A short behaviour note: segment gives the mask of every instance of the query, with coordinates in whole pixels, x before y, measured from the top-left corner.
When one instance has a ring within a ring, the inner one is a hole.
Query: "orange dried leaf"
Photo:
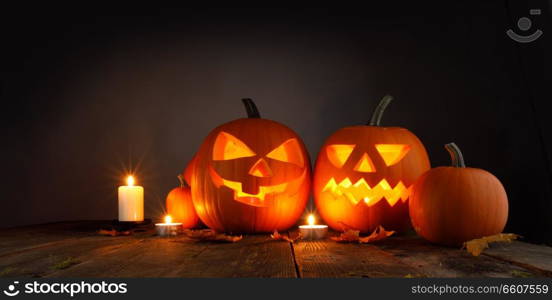
[[[331,237],[332,240],[339,242],[355,242],[359,241],[360,236],[359,235],[360,232],[357,230],[346,230],[346,231],[340,234],[340,236],[336,237]]]
[[[373,233],[366,237],[360,238],[359,237],[359,242],[362,243],[368,243],[373,242],[384,239],[394,234],[396,232],[394,231],[387,231],[380,225],[375,229]]]
[[[396,231],[386,231],[382,226],[378,226],[369,236],[364,237],[360,237],[360,232],[357,230],[346,230],[345,232],[341,233],[339,237],[332,237],[331,239],[338,242],[349,242],[368,243],[373,242],[384,239],[394,234]]]
[[[242,235],[237,236],[233,236],[220,233],[217,233],[212,241],[229,242],[233,243],[236,242],[240,241],[243,237]]]
[[[341,228],[344,232],[348,230],[353,230],[354,232],[355,228],[342,221],[338,221],[338,222],[341,227]]]
[[[468,252],[474,256],[479,256],[485,249],[489,248],[489,243],[498,242],[511,242],[516,239],[520,237],[519,235],[510,233],[502,233],[494,235],[471,240],[464,243],[462,249],[465,248]]]
[[[219,233],[211,229],[194,230],[186,229],[182,233],[189,238],[201,241],[205,241],[228,242],[237,242],[243,238],[241,235],[237,236],[227,235],[223,233]]]
[[[102,229],[98,231],[99,236],[100,235],[107,236],[114,236],[112,237],[119,236],[127,236],[131,234],[131,232],[129,231],[118,231],[114,229],[110,230],[108,230]]]
[[[301,233],[294,237],[289,236],[280,234],[276,229],[274,232],[270,237],[275,240],[283,240],[292,243],[298,240],[302,237]]]

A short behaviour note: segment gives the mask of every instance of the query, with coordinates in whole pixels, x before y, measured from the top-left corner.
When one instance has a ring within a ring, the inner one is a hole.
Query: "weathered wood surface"
[[[474,257],[465,250],[454,248],[436,246],[416,236],[404,236],[386,239],[377,244],[382,250],[395,256],[398,260],[415,268],[421,274],[427,277],[536,277],[547,276],[547,274],[531,269],[524,268],[500,259],[496,259],[485,255]],[[527,255],[523,252],[516,252],[512,246],[517,243],[524,244],[533,249],[537,248],[548,252],[548,260],[552,259],[552,248],[517,242],[512,243],[491,245],[492,249],[487,249],[484,253],[491,250],[495,247],[503,247],[507,249],[512,249],[511,255],[521,257]]]
[[[286,277],[477,277],[552,277],[552,248],[520,242],[494,245],[478,257],[473,257],[464,250],[435,246],[415,236],[409,235],[389,238],[372,244],[352,244],[338,243],[329,239],[317,241],[300,241],[293,243],[271,240],[269,235],[251,235],[236,243],[222,243],[194,241],[183,236],[172,238],[162,238],[155,236],[152,226],[144,226],[129,236],[110,237],[97,235],[97,230],[110,222],[87,221],[59,223],[0,230],[0,277]]]

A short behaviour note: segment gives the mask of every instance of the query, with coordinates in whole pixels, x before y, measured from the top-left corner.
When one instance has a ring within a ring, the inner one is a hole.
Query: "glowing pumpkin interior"
[[[249,205],[261,207],[266,206],[266,199],[268,195],[281,193],[285,192],[290,184],[304,180],[307,172],[304,159],[299,142],[294,138],[288,139],[272,150],[263,157],[254,152],[246,143],[229,133],[223,131],[218,134],[213,147],[212,157],[213,161],[229,161],[256,156],[260,156],[260,158],[255,158],[253,164],[248,169],[247,175],[253,176],[259,180],[264,179],[269,180],[275,175],[273,170],[270,166],[270,160],[288,163],[304,169],[299,177],[281,183],[265,185],[258,184],[258,193],[248,193],[243,191],[243,182],[225,178],[218,173],[214,168],[210,168],[211,177],[217,188],[224,186],[230,189],[234,192],[234,200]]]
[[[391,186],[386,179],[382,179],[377,184],[370,186],[363,177],[354,182],[348,177],[338,182],[332,177],[326,184],[323,191],[332,193],[337,196],[344,196],[351,201],[355,205],[361,202],[371,207],[383,199],[388,202],[390,206],[394,206],[399,200],[406,202],[411,192],[411,187],[405,186],[403,182],[399,181],[395,186]],[[411,147],[405,144],[374,144],[375,148],[387,167],[393,166],[402,160],[408,153]],[[326,154],[329,160],[335,167],[342,168],[348,160],[352,153],[356,145],[346,144],[336,144],[327,146]],[[378,171],[369,155],[365,151],[353,168],[354,172],[373,173]]]

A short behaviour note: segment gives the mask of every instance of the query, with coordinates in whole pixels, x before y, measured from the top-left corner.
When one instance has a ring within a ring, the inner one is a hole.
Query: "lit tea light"
[[[307,221],[308,225],[300,225],[299,227],[301,235],[303,239],[319,239],[323,238],[326,234],[328,229],[328,225],[316,225],[315,222],[315,218],[313,214],[310,214],[307,219]]]
[[[172,222],[172,218],[170,215],[166,215],[164,219],[164,223],[155,223],[157,235],[160,236],[164,237],[169,236],[175,236],[182,232],[182,223],[175,222],[175,223]]]
[[[133,176],[129,175],[127,178],[127,186],[120,186],[118,189],[118,220],[124,222],[140,222],[144,220],[144,190],[142,186],[134,186],[135,180]]]

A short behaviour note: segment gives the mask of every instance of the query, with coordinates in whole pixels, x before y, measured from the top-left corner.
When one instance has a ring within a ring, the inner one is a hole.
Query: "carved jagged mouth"
[[[255,194],[250,194],[242,191],[242,182],[232,181],[222,178],[214,169],[210,168],[213,181],[218,188],[224,186],[232,190],[234,194],[234,200],[248,205],[260,207],[265,207],[268,205],[265,200],[267,196],[282,193],[288,190],[287,189],[297,185],[297,183],[303,180],[306,175],[306,169],[302,174],[302,175],[290,182],[275,185],[265,186],[259,186],[259,191]]]
[[[331,178],[323,189],[323,192],[331,192],[335,195],[340,196],[345,196],[355,205],[362,201],[367,205],[370,206],[374,205],[384,198],[386,199],[390,206],[394,206],[400,199],[405,203],[411,193],[412,185],[408,188],[400,181],[392,188],[386,179],[382,179],[379,183],[372,187],[370,187],[363,177],[353,184],[349,178],[345,178],[341,182],[337,183],[335,179]]]
[[[287,183],[277,185],[267,186],[260,186],[258,194],[250,194],[242,191],[242,183],[238,182],[231,181],[223,179],[223,185],[233,190],[234,194],[234,199],[239,202],[250,205],[257,206],[261,207],[266,206],[265,200],[266,196],[270,194],[281,193],[285,191],[287,187]]]

